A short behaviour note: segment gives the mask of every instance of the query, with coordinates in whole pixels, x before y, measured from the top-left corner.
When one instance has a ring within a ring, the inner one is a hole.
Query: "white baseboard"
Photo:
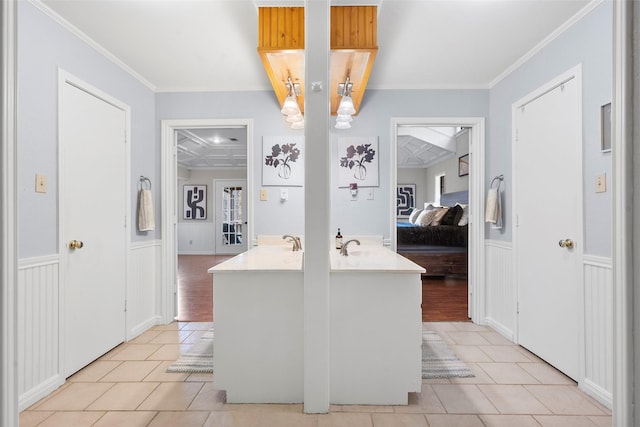
[[[128,335],[127,340],[131,340],[135,338],[152,327],[156,325],[163,324],[161,316],[157,315],[150,318],[145,321],[140,323],[132,328],[129,332],[129,337]]]
[[[210,251],[182,251],[177,254],[179,255],[215,255],[215,253]]]
[[[513,331],[496,321],[490,317],[485,317],[485,324],[491,328],[510,341],[515,343],[515,336]]]
[[[579,388],[602,404],[611,410],[613,407],[613,400],[612,393],[606,390],[588,379],[585,379],[579,383]]]
[[[35,387],[32,388],[19,396],[19,411],[22,411],[48,395],[65,383],[65,379],[60,375],[56,375],[40,383]]]

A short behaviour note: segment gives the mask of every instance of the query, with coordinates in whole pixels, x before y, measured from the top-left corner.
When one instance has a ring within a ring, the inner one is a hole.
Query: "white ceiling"
[[[448,159],[454,156],[456,152],[456,135],[461,129],[457,127],[447,127],[443,126],[433,127],[406,125],[398,126],[397,137],[397,163],[399,167],[408,168],[426,168]]]
[[[177,131],[177,161],[179,165],[189,169],[236,168],[247,168],[247,132],[244,126],[233,127],[182,129]]]
[[[51,10],[69,23],[115,61],[155,91],[224,91],[271,90],[271,86],[257,52],[257,5],[278,4],[272,0],[31,0]],[[367,89],[476,88],[490,88],[592,0],[374,0],[368,4],[378,4],[378,51]],[[301,5],[302,1],[282,0],[281,5]],[[341,0],[339,4],[363,4],[362,0],[351,1]]]

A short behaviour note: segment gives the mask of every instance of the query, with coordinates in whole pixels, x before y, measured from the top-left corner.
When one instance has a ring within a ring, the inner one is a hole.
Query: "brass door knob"
[[[574,242],[570,239],[563,239],[565,240],[561,240],[558,242],[560,247],[563,248],[572,249],[574,246]]]
[[[83,242],[78,240],[71,240],[68,245],[69,249],[79,249],[83,247]]]

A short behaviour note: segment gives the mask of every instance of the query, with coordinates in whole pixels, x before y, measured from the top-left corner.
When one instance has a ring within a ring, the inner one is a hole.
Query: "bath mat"
[[[437,333],[432,331],[424,331],[422,349],[422,378],[439,378],[470,377],[474,376],[470,369],[457,357]],[[198,341],[167,369],[167,372],[192,373],[213,373],[213,328],[204,334]]]
[[[472,372],[453,352],[436,332],[432,331],[423,331],[422,348],[422,378],[426,379],[441,378],[452,378],[475,377]]]
[[[167,368],[167,372],[190,373],[213,373],[213,339],[214,333],[212,328],[204,333],[202,337],[183,354],[179,358],[179,359]]]

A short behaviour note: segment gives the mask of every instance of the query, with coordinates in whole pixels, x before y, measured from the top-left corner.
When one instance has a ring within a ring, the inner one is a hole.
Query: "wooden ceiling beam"
[[[377,51],[377,6],[332,6],[331,11],[330,52],[330,84],[331,114],[335,115],[341,98],[337,92],[337,84],[344,83],[348,75],[353,85],[351,94],[357,114],[363,97]],[[300,108],[304,113],[304,7],[259,7],[258,52],[281,107],[287,95],[286,83],[289,76],[294,83],[300,83],[302,93],[297,97]]]

